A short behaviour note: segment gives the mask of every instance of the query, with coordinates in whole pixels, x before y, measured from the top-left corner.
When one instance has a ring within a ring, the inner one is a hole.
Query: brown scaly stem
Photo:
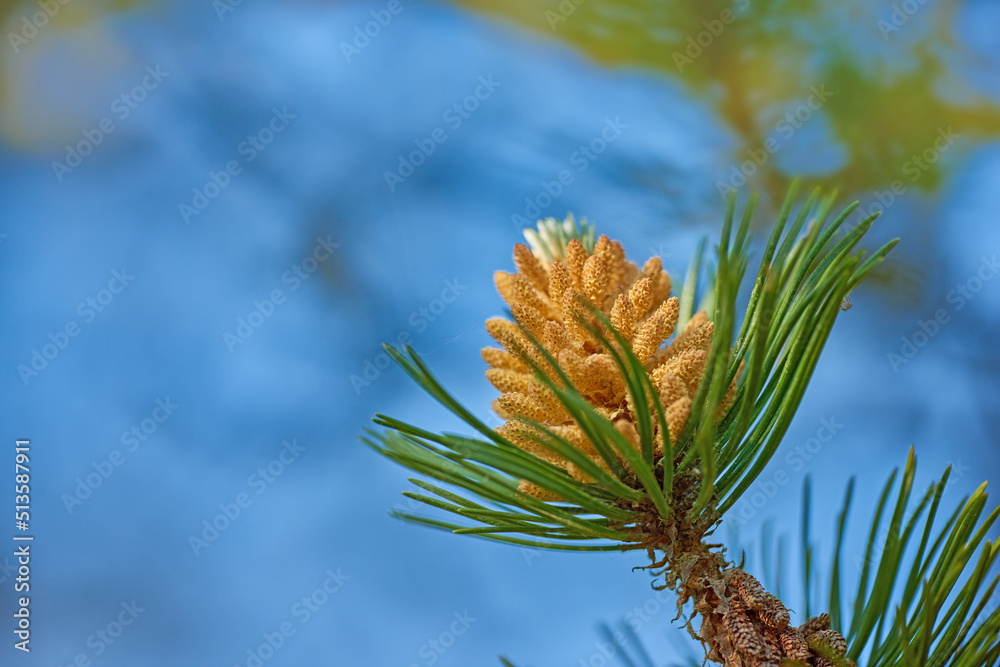
[[[684,620],[689,633],[704,646],[707,659],[731,667],[771,667],[786,666],[833,667],[837,665],[857,666],[846,657],[847,643],[839,633],[830,628],[830,615],[822,614],[797,627],[790,625],[789,611],[777,597],[765,591],[754,577],[726,560],[723,545],[705,542],[722,519],[713,507],[693,519],[688,516],[698,492],[698,472],[688,472],[675,478],[673,498],[674,519],[664,522],[651,502],[621,502],[621,507],[635,513],[635,522],[617,528],[633,533],[635,540],[627,549],[645,549],[652,563],[640,569],[648,569],[663,582],[652,586],[657,590],[670,589],[678,594],[678,618],[683,617],[687,602],[692,602],[692,614]],[[695,616],[701,617],[701,627],[697,632],[691,623]]]

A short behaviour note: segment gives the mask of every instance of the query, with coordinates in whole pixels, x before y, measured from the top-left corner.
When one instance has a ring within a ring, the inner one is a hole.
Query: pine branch
[[[977,627],[971,621],[984,607],[986,597],[973,604],[998,553],[989,541],[962,585],[957,584],[997,513],[977,525],[986,498],[981,488],[931,542],[930,537],[941,489],[926,495],[905,523],[915,464],[911,454],[889,522],[889,536],[874,573],[870,563],[894,476],[885,487],[869,538],[868,553],[851,615],[843,618],[840,555],[852,486],[838,522],[838,545],[829,587],[831,612],[790,627],[786,608],[707,540],[723,516],[757,478],[778,447],[798,407],[846,296],[890,251],[896,240],[867,256],[857,246],[874,221],[874,215],[849,231],[840,230],[856,203],[828,222],[835,197],[812,192],[792,218],[796,189],[791,189],[765,247],[741,322],[736,309],[748,267],[753,199],[737,223],[735,197],[729,201],[707,289],[701,289],[703,242],[676,300],[669,298],[670,280],[656,257],[640,269],[626,260],[624,250],[584,222],[546,220],[527,236],[533,248],[515,247],[516,274],[497,273],[495,280],[514,320],[489,320],[486,328],[504,348],[484,350],[489,379],[501,392],[498,411],[508,422],[492,430],[450,394],[411,348],[386,350],[414,381],[479,435],[436,434],[380,414],[363,441],[381,454],[445,486],[411,479],[420,492],[407,497],[460,518],[458,524],[404,512],[396,515],[431,527],[524,546],[579,551],[646,549],[658,576],[702,617],[701,636],[709,658],[732,665],[782,656],[805,663],[850,665],[865,653],[871,665],[962,665],[997,659],[999,620],[995,613]],[[902,556],[924,510],[929,510],[912,570],[903,577]],[[808,613],[812,591],[812,555],[807,511],[803,531]],[[902,594],[895,614],[890,608],[898,587]]]
[[[748,261],[752,200],[734,232],[735,199],[730,201],[717,251],[717,266],[710,292],[715,326],[704,375],[692,400],[687,426],[674,443],[667,432],[665,408],[643,362],[597,306],[585,302],[578,320],[614,360],[630,398],[637,404],[651,403],[652,411],[636,410],[639,451],[578,391],[555,359],[531,331],[521,328],[526,344],[517,350],[539,380],[586,435],[601,458],[584,457],[575,445],[534,419],[520,420],[535,429],[532,437],[539,445],[579,467],[593,482],[580,482],[558,466],[542,461],[481,422],[443,388],[413,349],[385,349],[421,387],[486,439],[434,435],[379,414],[374,421],[389,431],[371,433],[364,441],[393,460],[512,510],[522,523],[545,515],[561,529],[581,539],[599,536],[622,541],[622,533],[579,520],[550,503],[541,504],[517,489],[516,480],[526,480],[558,497],[577,511],[621,522],[626,516],[613,503],[651,501],[663,518],[671,516],[672,479],[698,465],[698,497],[689,511],[692,519],[718,517],[737,501],[772,457],[795,412],[845,296],[885,255],[896,242],[888,243],[865,262],[852,250],[872,223],[870,218],[835,243],[835,234],[854,207],[849,207],[826,227],[832,197],[817,208],[818,192],[813,192],[785,233],[796,191],[791,189],[764,252],[743,321],[734,342],[736,304]],[[548,260],[563,258],[572,239],[589,239],[593,248],[594,229],[584,221],[582,228],[571,220],[561,224],[549,220],[530,237]],[[688,320],[699,295],[699,261],[683,285],[679,322]],[[732,386],[742,365],[749,369],[736,386],[735,398],[721,421],[716,416],[728,388]],[[470,519],[470,512],[459,504],[452,512]],[[657,444],[671,455],[653,459]],[[799,235],[807,220],[811,220],[807,235]],[[513,531],[517,522],[503,524]]]

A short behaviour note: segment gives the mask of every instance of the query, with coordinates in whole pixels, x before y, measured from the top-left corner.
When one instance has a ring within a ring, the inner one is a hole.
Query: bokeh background
[[[379,355],[379,344],[405,336],[467,405],[484,415],[493,397],[477,350],[488,343],[482,322],[504,308],[492,285],[493,270],[508,269],[522,226],[541,216],[584,215],[641,261],[656,253],[679,280],[701,235],[717,235],[727,191],[762,195],[755,230],[763,237],[791,177],[842,191],[842,200],[884,212],[868,245],[903,237],[881,271],[853,294],[784,443],[726,537],[747,548],[748,565],[802,614],[799,540],[802,483],[811,476],[813,531],[821,567],[829,556],[834,517],[849,476],[858,477],[845,559],[857,563],[878,489],[914,446],[921,488],[953,466],[945,503],[952,507],[997,471],[1000,422],[1000,279],[995,279],[1000,234],[1000,4],[986,0],[817,1],[531,0],[428,2],[96,2],[2,2],[3,42],[0,46],[0,302],[4,307],[0,368],[3,441],[12,468],[14,438],[32,439],[32,652],[13,649],[13,541],[0,552],[1,664],[161,666],[184,665],[495,665],[501,653],[519,665],[610,665],[597,623],[634,628],[658,665],[700,663],[701,654],[672,620],[676,601],[652,591],[639,554],[545,554],[410,526],[387,515],[403,507],[407,474],[357,441],[376,410],[439,429],[456,425]],[[12,472],[0,496],[13,514]],[[839,426],[826,443],[817,438],[831,421]],[[942,309],[948,322],[923,328]]]

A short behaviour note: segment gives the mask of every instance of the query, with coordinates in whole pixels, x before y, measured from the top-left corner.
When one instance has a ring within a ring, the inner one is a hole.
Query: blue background
[[[80,654],[100,665],[239,665],[286,621],[295,629],[265,665],[494,665],[502,652],[519,665],[601,665],[596,623],[631,621],[661,666],[701,656],[672,620],[675,599],[651,591],[640,554],[564,554],[529,551],[406,525],[386,514],[393,506],[406,508],[407,472],[365,448],[357,439],[376,410],[440,430],[456,424],[393,367],[360,384],[381,343],[406,334],[451,390],[484,416],[495,393],[486,382],[478,349],[489,343],[482,322],[504,308],[491,283],[494,269],[512,270],[511,249],[521,236],[512,217],[565,169],[574,180],[541,214],[585,216],[624,244],[634,262],[658,253],[678,281],[701,234],[716,235],[724,206],[715,185],[745,147],[711,100],[692,94],[677,77],[647,68],[603,66],[567,43],[451,4],[409,4],[348,63],[341,46],[385,4],[244,3],[221,15],[208,2],[68,10],[16,54],[5,38],[1,159],[0,298],[4,312],[0,358],[2,440],[32,439],[32,653],[27,657],[12,648],[13,575],[0,572],[0,663],[69,666]],[[884,275],[856,291],[829,344],[785,442],[755,487],[760,506],[746,506],[740,543],[757,544],[765,521],[787,537],[782,596],[802,614],[797,533],[802,481],[812,477],[814,534],[823,562],[829,554],[834,517],[849,475],[859,478],[845,559],[859,557],[872,506],[884,480],[916,448],[920,489],[953,464],[948,508],[995,474],[998,464],[1000,280],[988,280],[960,311],[946,296],[1000,250],[1000,147],[994,137],[971,137],[948,155],[936,188],[908,191],[887,209],[868,246],[901,235]],[[971,78],[979,94],[1000,105],[1000,44],[974,37],[1000,28],[1000,15],[990,3],[959,3],[953,30],[972,44]],[[843,158],[822,121],[792,137],[775,169],[780,176],[821,173]],[[384,174],[438,127],[447,137],[405,181],[390,189]],[[894,369],[888,358],[941,307],[951,318],[910,361]],[[243,492],[252,502],[196,555],[190,539]],[[277,288],[286,298],[243,343],[227,345],[225,337]],[[179,407],[133,452],[121,437],[168,398]],[[69,173],[52,168],[106,117],[115,128]],[[628,126],[581,172],[570,155],[599,135],[608,118]],[[275,107],[295,116],[251,162],[239,146],[268,125]],[[196,216],[180,211],[232,159],[241,169]],[[81,329],[35,376],[18,371],[71,321]],[[305,450],[263,489],[250,478],[293,440]],[[318,236],[338,245],[295,290],[284,276],[314,251]],[[124,119],[114,101],[141,83],[149,66],[168,73]],[[457,128],[443,114],[475,92],[481,76],[500,83]],[[304,622],[293,606],[323,585],[328,569],[347,578]],[[111,644],[88,640],[132,601],[144,610]],[[80,504],[65,499],[117,449],[124,459]],[[134,279],[89,320],[79,304],[100,297],[117,269]],[[795,458],[830,418],[842,425],[832,440]],[[38,7],[27,3],[8,8],[6,33]],[[881,47],[874,9],[864,10],[872,48]],[[459,295],[437,315],[435,301],[451,281]],[[766,196],[757,220],[760,238],[774,210]],[[449,641],[455,614],[473,620]],[[758,546],[747,562],[762,575]],[[12,478],[0,498],[13,506]]]

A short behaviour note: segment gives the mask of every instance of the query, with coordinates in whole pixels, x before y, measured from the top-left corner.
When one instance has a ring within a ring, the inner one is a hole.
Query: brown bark
[[[678,594],[678,619],[684,617],[686,604],[691,603],[691,613],[683,620],[689,633],[704,646],[707,659],[731,667],[830,667],[837,665],[856,667],[855,663],[846,657],[847,643],[839,633],[830,628],[830,615],[822,614],[797,627],[791,625],[788,610],[777,597],[767,592],[754,577],[726,560],[723,545],[705,542],[720,522],[721,517],[712,506],[696,517],[690,517],[689,512],[698,494],[699,474],[690,471],[675,479],[672,503],[674,518],[664,522],[651,502],[623,502],[622,506],[638,516],[637,521],[619,528],[632,532],[635,537],[634,549],[646,549],[652,563],[642,568],[651,570],[656,580],[653,585],[657,590],[670,589]],[[697,618],[702,621],[697,632],[691,622]]]

